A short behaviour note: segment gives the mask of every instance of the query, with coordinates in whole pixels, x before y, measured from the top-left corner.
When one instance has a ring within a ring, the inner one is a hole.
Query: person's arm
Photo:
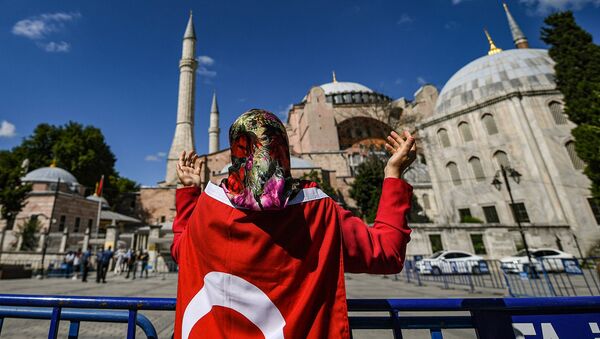
[[[411,230],[408,226],[406,217],[409,212],[412,193],[412,187],[402,179],[394,178],[385,178],[383,185],[382,192],[375,221],[372,228],[365,224],[362,220],[343,208],[337,206],[341,226],[343,242],[344,266],[346,272],[359,273],[392,274],[402,271],[406,250],[406,246],[410,239]]]
[[[342,234],[344,261],[345,272],[389,274],[400,272],[403,267],[406,251],[406,246],[410,238],[410,230],[407,223],[407,214],[409,213],[412,196],[412,187],[401,178],[402,173],[409,167],[416,157],[416,145],[414,137],[406,131],[401,136],[392,130],[385,146],[391,155],[385,167],[384,173],[385,177],[376,217],[373,227],[368,226],[349,212],[339,207],[338,212]]]
[[[188,221],[193,211],[198,198],[200,195],[201,191],[198,187],[192,186],[176,189],[176,216],[174,220],[172,229],[174,235],[173,242],[171,246],[171,254],[176,263],[178,261],[178,253],[180,238],[187,226]]]
[[[176,169],[179,180],[184,187],[176,190],[176,216],[173,222],[173,228],[174,238],[171,247],[171,254],[176,263],[178,262],[179,248],[181,237],[186,228],[195,206],[197,200],[201,192],[200,188],[201,184],[201,170],[203,162],[199,156],[193,151],[187,154],[184,150],[180,156]]]

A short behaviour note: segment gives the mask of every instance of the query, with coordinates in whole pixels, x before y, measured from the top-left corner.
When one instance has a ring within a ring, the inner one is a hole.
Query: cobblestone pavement
[[[171,297],[176,297],[177,279],[175,274],[151,276],[147,279],[127,280],[122,276],[109,275],[106,284],[96,284],[93,275],[88,283],[69,279],[55,278],[40,280],[35,279],[19,280],[4,280],[0,282],[0,293],[58,295],[105,296]],[[472,294],[465,290],[457,289],[442,289],[437,286],[424,286],[420,287],[387,277],[361,274],[346,276],[348,298],[433,298],[456,297],[499,297],[492,293],[478,293]],[[0,338],[43,338],[47,336],[49,321],[5,319]],[[80,338],[120,338],[125,336],[126,330],[126,324],[82,323],[80,329]],[[174,312],[143,312],[153,323],[158,333],[160,338],[170,338],[173,326]],[[354,338],[392,338],[391,331],[354,331]],[[445,338],[475,338],[474,331],[455,330],[445,333]],[[404,338],[428,338],[428,331],[405,331]],[[61,322],[59,338],[67,338],[68,322]],[[137,337],[143,338],[143,333],[138,329]]]

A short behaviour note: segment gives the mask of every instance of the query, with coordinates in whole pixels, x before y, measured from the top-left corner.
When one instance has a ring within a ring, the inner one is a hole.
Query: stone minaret
[[[517,24],[515,20],[511,14],[506,3],[503,3],[504,10],[505,10],[509,25],[513,39],[516,48],[521,49],[529,48],[528,41],[527,39]]]
[[[173,186],[177,184],[178,180],[176,172],[176,165],[179,157],[182,151],[191,151],[195,150],[194,135],[194,118],[195,84],[197,63],[196,59],[196,37],[193,22],[191,11],[183,39],[182,57],[179,64],[180,71],[178,101],[177,114],[177,120],[175,132],[171,147],[168,156],[166,176],[164,185],[169,186]]]
[[[213,153],[218,152],[220,148],[219,141],[220,130],[219,125],[219,112],[217,102],[216,93],[214,93],[212,103],[210,114],[210,126],[208,130],[209,138],[209,153]]]

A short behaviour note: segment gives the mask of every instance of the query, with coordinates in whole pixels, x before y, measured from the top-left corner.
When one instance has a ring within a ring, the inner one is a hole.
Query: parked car
[[[418,261],[415,265],[419,273],[424,274],[438,275],[445,274],[487,274],[489,271],[487,264],[482,257],[467,252],[459,251],[438,251],[431,256]]]
[[[530,253],[532,258],[532,262],[537,272],[542,272],[542,270],[559,272],[564,271],[563,259],[575,259],[575,257],[568,253],[554,249],[548,248],[540,248],[536,249],[530,249]],[[524,272],[524,267],[528,262],[527,255],[525,250],[520,250],[515,256],[507,257],[501,259],[501,267],[505,272],[514,273]]]
[[[540,248],[533,251],[532,255],[539,261],[543,264],[545,270],[553,272],[563,272],[565,269],[563,259],[576,259],[574,255],[556,249],[548,248]]]

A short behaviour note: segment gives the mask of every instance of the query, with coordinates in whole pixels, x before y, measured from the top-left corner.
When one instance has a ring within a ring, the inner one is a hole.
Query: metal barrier
[[[600,284],[597,258],[586,258],[582,259],[572,258],[567,259],[539,258],[534,261],[535,269],[530,272],[527,264],[516,265],[495,260],[462,261],[456,262],[445,262],[433,265],[425,261],[406,260],[403,273],[396,275],[396,279],[403,278],[408,282],[421,285],[425,282],[438,284],[443,288],[448,288],[452,286],[467,287],[472,293],[476,290],[495,290],[499,292],[507,291],[509,295],[514,297],[535,296],[593,296],[600,295]]]
[[[376,329],[390,329],[396,338],[402,338],[402,330],[424,329],[429,330],[431,338],[442,338],[444,329],[474,329],[479,338],[514,338],[515,334],[526,335],[534,339],[536,334],[543,335],[555,333],[553,337],[572,338],[591,337],[598,328],[600,321],[600,297],[556,297],[552,298],[431,299],[362,299],[348,300],[349,322],[352,330]],[[153,298],[79,297],[37,296],[25,295],[0,295],[0,334],[4,318],[51,319],[47,338],[56,338],[58,334],[58,327],[61,320],[70,321],[69,338],[78,338],[80,322],[94,321],[127,323],[127,339],[135,338],[136,325],[141,327],[148,338],[158,338],[151,321],[137,312],[146,310],[171,311],[175,310],[175,299]],[[352,312],[378,312],[378,315],[353,315]],[[431,312],[444,312],[443,316],[431,315]]]

